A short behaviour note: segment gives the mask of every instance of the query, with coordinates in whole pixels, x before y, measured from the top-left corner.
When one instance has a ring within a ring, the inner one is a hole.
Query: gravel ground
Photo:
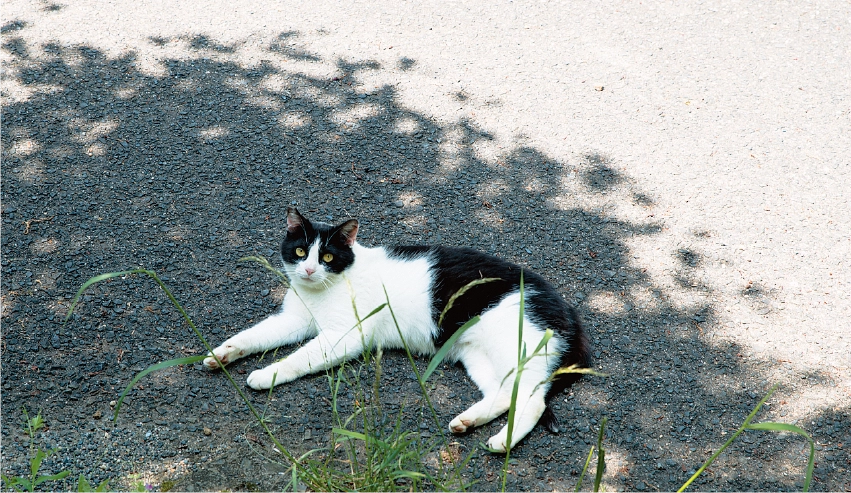
[[[602,416],[607,416],[607,490],[674,490],[726,439],[774,382],[781,387],[757,419],[792,422],[806,429],[818,443],[813,490],[851,490],[851,303],[849,297],[851,150],[851,7],[845,2],[758,5],[712,1],[660,5],[608,4],[377,3],[341,9],[335,3],[279,3],[272,10],[236,0],[227,11],[215,5],[83,1],[70,3],[4,1],[2,25],[2,473],[22,475],[27,466],[27,440],[20,427],[21,408],[42,412],[48,424],[36,443],[60,450],[42,466],[126,486],[134,477],[183,490],[281,489],[288,479],[222,374],[191,366],[163,370],[140,381],[113,424],[110,404],[136,372],[157,361],[198,353],[201,345],[153,283],[141,278],[115,279],[90,290],[67,326],[60,323],[77,288],[92,275],[141,265],[159,273],[213,344],[275,311],[284,290],[259,267],[236,262],[252,253],[275,258],[288,204],[325,221],[359,217],[363,244],[436,242],[476,247],[541,272],[578,306],[594,343],[595,367],[610,376],[584,379],[554,405],[564,429],[558,436],[536,428],[515,452],[509,490],[572,489]],[[799,436],[748,433],[695,484],[698,490],[800,490],[807,448]],[[283,443],[301,453],[326,443],[332,421],[326,377],[317,375],[278,388],[267,410]],[[401,354],[384,355],[384,401],[426,438],[441,431],[421,416],[410,368]],[[432,395],[444,424],[478,397],[462,368],[446,366],[434,379]],[[498,489],[499,458],[478,450],[465,473],[478,491]],[[503,422],[499,420],[456,440],[461,451],[472,451]],[[261,364],[251,357],[232,366],[239,381]],[[340,405],[351,412],[353,391],[346,391]],[[267,405],[265,394],[249,393],[256,405]]]

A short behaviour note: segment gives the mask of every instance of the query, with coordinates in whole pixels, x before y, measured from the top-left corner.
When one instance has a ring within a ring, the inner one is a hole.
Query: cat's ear
[[[338,229],[338,233],[341,237],[346,245],[351,246],[355,243],[359,225],[358,221],[355,219],[351,219],[342,224]]]
[[[289,207],[287,211],[287,230],[289,233],[293,233],[300,229],[304,227],[308,220],[302,216],[295,207]]]

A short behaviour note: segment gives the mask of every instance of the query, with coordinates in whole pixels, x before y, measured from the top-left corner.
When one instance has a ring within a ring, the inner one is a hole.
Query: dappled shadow
[[[399,69],[403,71],[407,71],[411,69],[416,65],[416,61],[410,58],[406,57],[399,58],[398,65]]]
[[[596,153],[584,156],[590,167],[584,171],[583,176],[586,185],[592,190],[600,192],[605,191],[614,187],[621,183],[622,179],[619,172],[609,166],[609,158]]]
[[[14,429],[19,406],[42,410],[75,466],[92,482],[133,471],[134,461],[188,458],[201,466],[245,444],[248,415],[222,376],[192,367],[161,371],[133,391],[116,426],[93,418],[137,372],[152,363],[199,352],[199,344],[163,296],[145,279],[116,280],[90,290],[69,325],[59,325],[71,296],[89,276],[139,265],[158,271],[214,344],[272,312],[281,299],[271,279],[254,267],[240,268],[236,260],[252,253],[275,258],[289,204],[296,204],[305,215],[328,221],[359,217],[362,243],[441,243],[478,247],[540,272],[580,309],[594,343],[595,365],[611,377],[586,379],[554,402],[565,431],[554,437],[537,428],[518,449],[509,489],[571,489],[601,416],[610,417],[607,440],[622,462],[610,481],[622,488],[676,488],[724,438],[718,433],[740,424],[765,389],[743,386],[738,377],[747,371],[737,346],[708,344],[700,327],[714,323],[717,306],[678,306],[631,259],[628,240],[659,234],[661,223],[625,221],[583,201],[602,195],[638,207],[653,207],[653,201],[616,170],[613,158],[591,153],[575,162],[561,162],[530,146],[515,147],[491,160],[476,150],[494,137],[468,120],[449,126],[400,105],[393,85],[364,90],[357,83],[364,70],[385,70],[375,61],[334,60],[337,75],[321,79],[279,67],[275,59],[248,66],[238,63],[239,42],[227,46],[200,34],[177,39],[151,38],[152,43],[184,42],[189,58],[160,60],[164,75],[142,72],[132,52],[113,59],[91,46],[29,46],[18,36],[25,23],[4,25],[3,49],[14,58],[14,82],[36,93],[3,106],[3,439],[19,439]],[[331,426],[326,377],[319,375],[281,387],[270,406],[285,444],[300,452],[322,444]],[[396,354],[385,357],[385,395],[391,406],[410,409],[410,424],[426,437],[442,431],[417,415],[416,391],[405,360]],[[433,386],[443,424],[479,397],[458,368],[444,367]],[[299,33],[285,32],[266,48],[270,58],[330,64],[293,43]],[[132,459],[106,471],[73,457],[77,441],[92,443],[105,453],[130,454]],[[265,489],[283,488],[276,471],[245,478],[263,459],[250,452],[231,483],[206,486],[226,489],[250,480]],[[495,489],[499,462],[478,451],[467,471],[481,490]],[[747,489],[748,479],[718,474],[710,474],[697,484],[704,489]],[[680,262],[683,289],[697,289],[689,273],[703,265],[697,252],[671,252]],[[3,449],[4,473],[21,474],[25,449],[19,441]],[[499,420],[458,440],[469,451],[502,424]],[[795,489],[795,478],[767,468],[764,473],[776,489]],[[254,357],[233,366],[239,378],[258,365]],[[771,440],[757,434],[744,450],[759,451]],[[416,70],[416,60],[401,58],[399,70]],[[263,405],[267,396],[251,393],[252,400]],[[835,422],[847,423],[847,412]]]
[[[0,34],[6,34],[20,30],[26,27],[27,23],[23,21],[19,20],[13,20],[15,21],[10,21],[3,25],[0,29]]]
[[[317,55],[308,52],[295,44],[295,40],[298,36],[298,33],[294,31],[289,31],[279,34],[277,41],[273,43],[269,46],[269,51],[276,53],[290,59],[300,60],[304,61],[317,62],[321,60]]]

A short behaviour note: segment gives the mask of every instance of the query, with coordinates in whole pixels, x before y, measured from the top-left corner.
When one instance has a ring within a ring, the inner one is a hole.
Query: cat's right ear
[[[298,211],[295,207],[289,207],[287,211],[287,229],[288,233],[293,233],[304,227],[306,220]]]

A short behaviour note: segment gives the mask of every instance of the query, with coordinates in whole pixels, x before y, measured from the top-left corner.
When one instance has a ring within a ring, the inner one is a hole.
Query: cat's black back
[[[435,345],[442,345],[465,323],[474,317],[497,305],[505,296],[519,291],[522,273],[525,296],[525,314],[533,321],[545,327],[552,329],[557,337],[567,344],[567,350],[562,352],[559,367],[575,365],[584,368],[590,364],[590,351],[589,344],[575,309],[565,302],[552,285],[536,273],[494,256],[469,248],[442,246],[414,245],[386,247],[389,256],[410,259],[429,257],[433,263],[434,281],[432,287],[433,308],[432,315],[436,324],[451,296],[471,282],[483,278],[497,278],[498,280],[477,285],[456,301],[444,317],[435,340]],[[562,374],[555,379],[547,394],[548,399],[579,379],[579,374]]]

